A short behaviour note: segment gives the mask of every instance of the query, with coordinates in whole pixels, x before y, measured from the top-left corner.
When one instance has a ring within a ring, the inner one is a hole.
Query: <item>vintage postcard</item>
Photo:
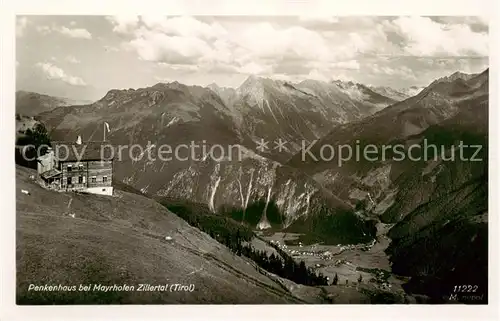
[[[10,111],[15,157],[9,154],[15,190],[15,297],[11,298],[18,309],[42,306],[129,306],[200,305],[333,306],[354,304],[450,307],[492,305],[489,272],[490,221],[489,198],[490,85],[497,76],[491,67],[490,18],[484,14],[333,14],[262,14],[172,13],[160,10],[155,14],[31,14],[19,12],[12,16],[15,47]]]

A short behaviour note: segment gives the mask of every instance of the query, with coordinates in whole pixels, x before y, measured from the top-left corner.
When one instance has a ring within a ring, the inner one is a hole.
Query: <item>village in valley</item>
[[[362,283],[371,284],[381,290],[401,293],[404,292],[401,286],[406,278],[393,275],[390,271],[390,262],[384,251],[391,241],[383,234],[383,230],[387,230],[392,225],[379,223],[377,227],[379,231],[378,236],[367,243],[357,244],[348,244],[326,245],[318,243],[308,244],[298,241],[300,234],[292,233],[257,231],[257,236],[265,242],[254,241],[253,245],[257,247],[261,246],[263,250],[272,251],[277,248],[283,251],[298,261],[303,260],[308,267],[326,276],[330,282],[354,286]],[[264,242],[270,246],[263,246]]]

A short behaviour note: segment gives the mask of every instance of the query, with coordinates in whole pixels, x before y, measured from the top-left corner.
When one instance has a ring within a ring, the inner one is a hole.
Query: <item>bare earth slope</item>
[[[64,304],[127,303],[131,304],[178,303],[269,303],[310,303],[319,301],[313,299],[306,302],[294,297],[275,281],[259,272],[251,261],[232,254],[228,249],[200,231],[194,228],[159,204],[143,196],[118,190],[115,197],[53,192],[43,189],[28,177],[35,173],[27,168],[17,167],[16,203],[17,207],[17,304]],[[141,282],[153,285],[172,284],[195,285],[194,292],[135,291],[109,292],[90,291],[86,292],[40,292],[28,291],[29,285],[75,285],[84,284],[121,285],[126,284],[137,288]],[[28,190],[30,195],[20,193],[21,189]],[[173,240],[164,240],[169,235]]]

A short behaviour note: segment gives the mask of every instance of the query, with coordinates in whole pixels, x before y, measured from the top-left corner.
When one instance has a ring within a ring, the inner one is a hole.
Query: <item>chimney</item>
[[[81,145],[82,144],[82,140],[80,135],[79,135],[76,142],[77,145]]]

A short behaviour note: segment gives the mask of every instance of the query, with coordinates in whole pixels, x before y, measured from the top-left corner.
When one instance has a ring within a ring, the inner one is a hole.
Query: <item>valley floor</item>
[[[378,290],[401,296],[406,296],[401,284],[406,283],[406,278],[394,275],[391,272],[390,262],[385,250],[389,245],[390,241],[386,234],[391,225],[379,223],[377,225],[377,236],[374,241],[366,244],[350,245],[326,245],[318,244],[304,245],[296,241],[301,234],[278,232],[271,234],[264,232],[257,232],[259,237],[266,241],[279,247],[298,261],[303,260],[307,266],[328,277],[331,283],[336,274],[338,278],[338,285],[355,286],[361,284],[369,284]],[[267,245],[268,250],[274,250],[271,246]],[[254,246],[258,245],[258,242],[254,242]],[[362,280],[359,282],[360,275]],[[260,245],[263,249],[266,247]]]

